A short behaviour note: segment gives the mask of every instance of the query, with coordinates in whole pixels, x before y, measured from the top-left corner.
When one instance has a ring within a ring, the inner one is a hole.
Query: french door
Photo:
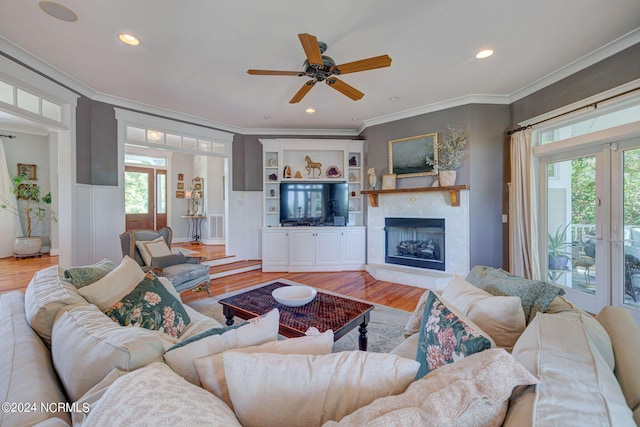
[[[564,287],[568,299],[589,312],[596,313],[605,305],[610,304],[624,306],[630,309],[636,318],[640,319],[640,226],[640,139],[630,139],[613,143],[597,144],[540,158],[541,196],[541,265],[546,279]]]
[[[126,225],[126,230],[137,229],[158,229],[167,225],[167,179],[166,170],[151,168],[132,166],[125,166],[125,203]]]

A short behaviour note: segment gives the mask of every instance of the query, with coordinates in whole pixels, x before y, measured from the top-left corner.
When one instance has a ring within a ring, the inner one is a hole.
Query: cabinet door
[[[289,262],[291,266],[313,266],[315,263],[315,231],[311,230],[293,230],[290,232],[289,247]]]
[[[355,269],[359,270],[364,268],[365,264],[366,243],[365,240],[365,228],[344,228],[342,232],[343,236],[343,242],[342,263],[345,269]]]
[[[337,230],[320,230],[315,233],[316,247],[316,265],[321,266],[329,266],[327,265],[338,266],[341,264],[341,233]]]
[[[263,230],[262,235],[262,263],[264,271],[287,271],[288,263],[288,230]]]

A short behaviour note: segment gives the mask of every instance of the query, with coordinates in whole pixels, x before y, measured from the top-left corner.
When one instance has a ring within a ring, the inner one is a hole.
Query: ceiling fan
[[[298,35],[307,58],[304,62],[302,72],[248,69],[247,74],[254,75],[295,76],[301,77],[305,76],[309,78],[289,102],[293,104],[301,101],[317,82],[323,81],[328,85],[355,101],[361,99],[365,94],[334,76],[338,75],[352,73],[390,66],[392,59],[387,55],[383,55],[360,60],[339,65],[330,57],[322,55],[327,50],[327,45],[322,42],[318,42],[316,37],[307,33]]]

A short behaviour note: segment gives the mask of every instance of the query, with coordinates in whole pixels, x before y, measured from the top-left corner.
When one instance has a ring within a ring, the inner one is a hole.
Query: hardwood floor
[[[365,300],[370,302],[408,311],[413,311],[420,297],[424,293],[424,289],[376,280],[365,271],[345,272],[273,273],[264,273],[260,269],[211,280],[210,295],[203,291],[196,292],[190,291],[184,291],[181,295],[184,302],[189,302],[234,291],[265,282],[281,278],[309,285],[321,289]],[[0,293],[12,290],[20,290],[24,291],[36,271],[58,263],[58,257],[44,255],[40,258],[16,259],[12,257],[0,259]],[[201,256],[211,259],[225,257],[225,247],[218,245],[185,245],[177,245],[196,252]]]

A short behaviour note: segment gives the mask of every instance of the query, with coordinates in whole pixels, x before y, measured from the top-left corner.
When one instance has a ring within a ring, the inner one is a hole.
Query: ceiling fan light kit
[[[309,77],[311,80],[306,81],[289,102],[293,104],[301,101],[317,82],[323,81],[329,86],[353,100],[357,101],[363,97],[364,93],[333,76],[386,67],[390,66],[392,61],[388,55],[382,55],[339,65],[330,57],[322,55],[327,50],[327,45],[322,42],[318,42],[316,37],[307,33],[298,35],[307,59],[303,62],[303,72],[248,69],[247,73],[251,75],[265,75]]]

